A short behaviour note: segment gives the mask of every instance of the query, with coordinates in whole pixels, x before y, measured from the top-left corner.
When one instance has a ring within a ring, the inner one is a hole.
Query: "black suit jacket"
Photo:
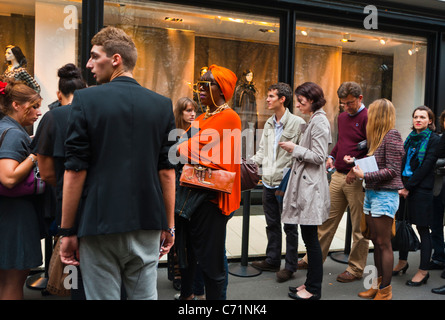
[[[67,131],[65,169],[74,171],[87,170],[87,176],[82,196],[78,232],[78,236],[117,233],[138,230],[155,230],[166,229],[166,217],[158,171],[165,168],[173,168],[168,159],[168,150],[175,141],[168,141],[168,134],[175,126],[171,100],[139,85],[134,79],[127,77],[119,77],[106,84],[76,91],[73,99]]]

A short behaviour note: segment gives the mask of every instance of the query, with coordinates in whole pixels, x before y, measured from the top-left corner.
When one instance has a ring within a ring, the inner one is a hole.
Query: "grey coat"
[[[293,163],[287,188],[284,197],[283,203],[282,222],[289,224],[312,225],[321,225],[329,216],[330,203],[329,188],[325,166],[325,162],[328,155],[328,145],[332,142],[329,122],[324,111],[319,108],[311,117],[307,125],[303,124],[302,129],[303,135],[298,146],[297,144],[292,153],[293,159]]]

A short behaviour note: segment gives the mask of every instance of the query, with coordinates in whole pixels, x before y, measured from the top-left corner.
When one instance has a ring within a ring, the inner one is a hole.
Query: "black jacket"
[[[166,228],[166,216],[158,173],[160,169],[173,168],[168,159],[168,150],[176,141],[168,141],[168,135],[175,127],[171,100],[141,86],[133,79],[128,77],[118,77],[109,83],[76,91],[72,104],[67,132],[65,169],[78,171],[87,169],[87,176],[82,196],[78,236],[117,233],[139,230],[160,230]]]
[[[413,171],[413,175],[407,180],[409,181],[404,181],[404,185],[407,190],[412,191],[417,188],[432,190],[434,185],[434,170],[437,159],[436,150],[438,143],[440,139],[438,135],[433,132],[430,137],[424,159],[420,167],[416,156],[412,157],[410,164]],[[402,173],[405,166],[408,152],[406,152],[402,162]]]

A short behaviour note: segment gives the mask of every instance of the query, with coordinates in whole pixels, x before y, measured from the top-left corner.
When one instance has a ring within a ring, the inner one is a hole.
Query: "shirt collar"
[[[350,115],[351,117],[356,115],[360,113],[365,107],[365,106],[362,102],[361,106],[357,112],[353,114],[349,114],[348,112],[349,117]]]

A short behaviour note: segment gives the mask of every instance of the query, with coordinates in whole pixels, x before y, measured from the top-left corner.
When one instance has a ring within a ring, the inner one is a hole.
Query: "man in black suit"
[[[175,127],[171,100],[141,86],[131,77],[138,53],[132,39],[120,29],[108,26],[93,37],[90,58],[87,65],[100,85],[75,92],[72,104],[69,123],[67,130],[65,171],[63,191],[62,220],[59,230],[61,237],[61,259],[65,264],[80,265],[87,299],[120,299],[122,282],[129,299],[156,299],[157,265],[160,257],[169,251],[174,242],[174,217],[175,173],[168,159],[168,150],[175,141],[168,141],[168,135]]]

